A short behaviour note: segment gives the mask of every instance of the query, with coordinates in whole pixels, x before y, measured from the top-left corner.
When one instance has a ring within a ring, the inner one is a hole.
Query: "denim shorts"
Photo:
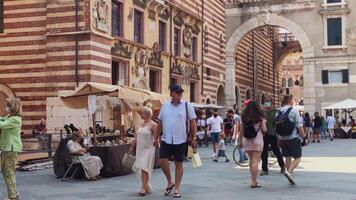
[[[211,141],[216,144],[217,143],[219,143],[219,136],[220,132],[211,132]]]

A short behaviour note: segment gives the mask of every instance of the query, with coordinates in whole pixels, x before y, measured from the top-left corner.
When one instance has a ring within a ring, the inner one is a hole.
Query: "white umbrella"
[[[351,99],[348,99],[344,100],[340,102],[335,103],[326,107],[323,108],[326,109],[356,109],[356,101]]]

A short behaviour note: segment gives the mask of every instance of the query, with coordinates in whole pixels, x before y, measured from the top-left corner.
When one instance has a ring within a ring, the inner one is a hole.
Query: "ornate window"
[[[161,21],[159,21],[159,50],[161,51],[165,51],[166,49],[166,23],[165,23]]]
[[[197,53],[198,55],[197,51],[197,47],[198,43],[197,42],[197,38],[198,37],[194,36],[192,38],[192,61],[197,62]]]
[[[138,43],[143,43],[143,13],[140,11],[136,9],[134,11],[134,41]]]
[[[288,88],[290,88],[294,86],[293,80],[294,79],[290,78],[288,80]]]
[[[287,87],[286,83],[286,79],[284,78],[282,78],[282,86],[283,88]]]
[[[112,85],[128,85],[128,71],[127,66],[128,66],[127,62],[117,61],[113,61],[112,64]]]
[[[123,7],[122,3],[121,3],[117,1],[113,0],[112,3],[112,36],[123,36]]]
[[[180,29],[176,28],[174,28],[174,55],[176,56],[180,56],[181,52],[181,33]]]

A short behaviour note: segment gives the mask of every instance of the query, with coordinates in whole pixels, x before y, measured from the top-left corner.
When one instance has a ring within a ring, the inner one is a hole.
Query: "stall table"
[[[132,169],[125,168],[122,163],[123,158],[125,154],[125,153],[130,152],[129,151],[131,144],[121,144],[123,145],[111,146],[94,146],[90,148],[90,153],[91,151],[92,155],[98,156],[102,159],[103,167],[100,174],[103,177],[110,177],[127,175],[132,173]]]

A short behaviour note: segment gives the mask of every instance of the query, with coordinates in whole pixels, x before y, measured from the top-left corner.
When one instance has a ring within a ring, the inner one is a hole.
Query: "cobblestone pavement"
[[[253,200],[257,199],[270,200],[337,200],[356,200],[356,140],[337,140],[333,142],[324,141],[320,144],[311,144],[303,149],[304,156],[301,164],[295,173],[297,186],[290,186],[284,176],[280,175],[277,165],[272,168],[269,176],[257,178],[263,187],[258,189],[249,189],[249,173],[248,168],[236,167],[233,162],[227,163],[223,162],[213,163],[210,157],[212,153],[211,148],[199,148],[203,163],[203,167],[193,168],[189,162],[185,162],[185,171],[182,186],[182,199],[207,199],[211,200],[230,199]],[[33,172],[18,172],[17,177],[18,188],[23,200],[74,200],[91,199],[110,200],[117,199],[123,200],[140,199],[137,194],[140,183],[134,174],[126,176],[103,179],[95,182],[90,182],[82,180],[72,180],[65,182],[55,178],[52,170],[41,170]],[[163,175],[160,169],[155,169],[153,175],[153,193],[141,199],[158,200],[173,199],[172,195],[164,198],[163,194],[166,183]],[[6,188],[2,176],[0,182],[0,199],[6,199]],[[233,146],[228,146],[228,153],[231,159]]]

